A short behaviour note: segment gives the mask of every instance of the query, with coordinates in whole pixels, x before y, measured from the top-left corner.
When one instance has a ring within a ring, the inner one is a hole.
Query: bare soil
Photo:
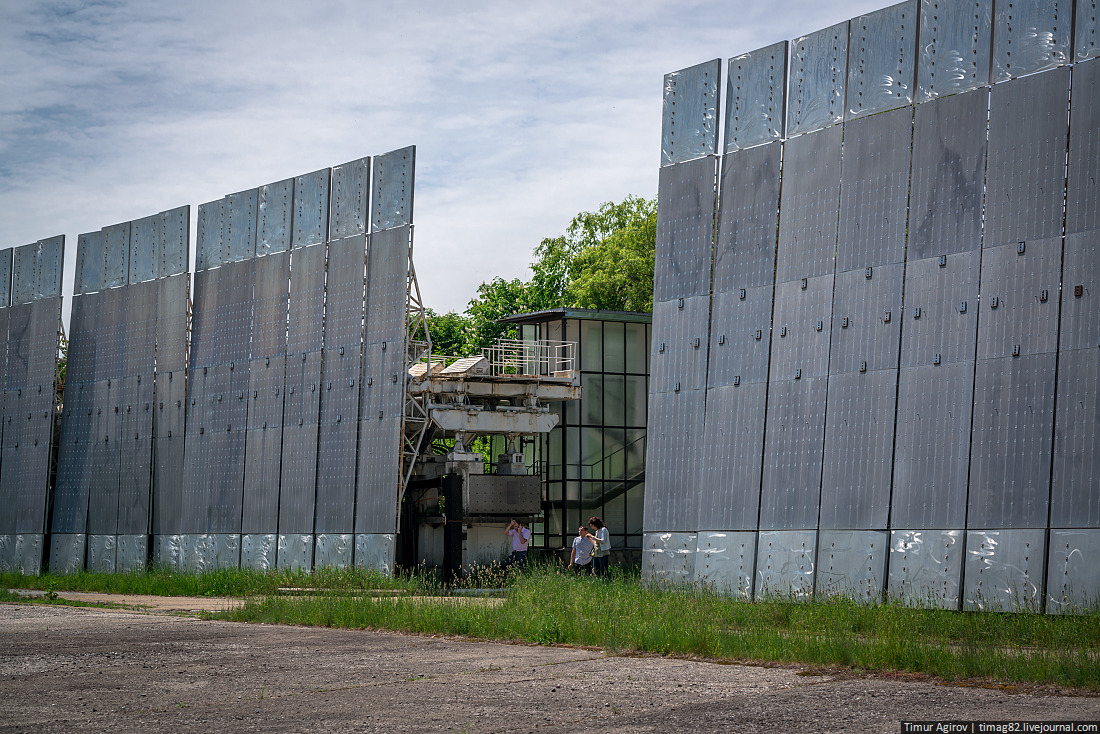
[[[599,730],[603,732],[898,732],[901,720],[1100,720],[1100,697],[953,685],[902,677],[864,677],[792,666],[742,666],[657,657],[607,656],[601,650],[488,643],[377,632],[211,622],[174,614],[37,605],[0,604],[0,732],[163,731],[378,732],[425,731],[512,732]],[[202,607],[193,600],[175,606]]]

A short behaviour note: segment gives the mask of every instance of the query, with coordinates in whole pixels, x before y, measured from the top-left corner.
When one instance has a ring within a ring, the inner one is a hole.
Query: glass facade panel
[[[643,374],[647,373],[646,362],[648,355],[648,347],[646,336],[648,325],[636,323],[627,323],[625,327],[625,373]]]
[[[610,426],[620,426],[625,425],[626,410],[625,405],[625,382],[627,378],[623,375],[617,374],[605,374],[604,379],[604,424]]]
[[[603,327],[604,364],[602,369],[606,372],[625,372],[625,349],[624,324],[617,322],[604,322]]]
[[[582,385],[581,416],[583,425],[599,425],[604,423],[603,402],[604,375],[582,373]]]
[[[603,430],[599,428],[586,427],[581,429],[582,434],[582,447],[581,460],[582,468],[581,479],[602,479],[604,470]]]
[[[602,371],[602,355],[603,351],[602,340],[602,322],[586,320],[580,322],[580,342],[579,346],[581,369],[585,371]]]
[[[625,425],[633,427],[645,427],[647,415],[647,380],[645,376],[626,376],[625,381]]]
[[[626,478],[625,470],[627,454],[626,435],[625,429],[611,428],[605,428],[604,432],[605,450],[605,460],[604,464],[605,478],[621,484]],[[609,492],[615,487],[607,487]]]

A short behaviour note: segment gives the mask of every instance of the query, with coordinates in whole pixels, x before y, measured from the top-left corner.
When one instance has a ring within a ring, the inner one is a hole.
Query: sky
[[[543,238],[562,234],[575,214],[630,195],[655,197],[660,160],[662,75],[708,60],[732,56],[807,33],[884,6],[881,0],[574,1],[528,2],[442,0],[209,2],[0,0],[0,250],[65,233],[68,253],[63,290],[67,300],[72,288],[77,235],[190,203],[193,221],[199,204],[277,180],[410,145],[416,145],[414,262],[425,303],[436,311],[463,310],[481,282],[495,278],[527,278],[533,250]]]

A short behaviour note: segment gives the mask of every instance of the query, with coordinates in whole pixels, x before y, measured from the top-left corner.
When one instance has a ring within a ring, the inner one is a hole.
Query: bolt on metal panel
[[[812,595],[815,575],[814,562],[817,532],[813,530],[779,530],[775,531],[761,531],[758,536],[755,588],[755,600],[765,600],[771,598],[807,598]]]
[[[354,540],[354,562],[356,567],[372,569],[385,575],[391,575],[395,568],[395,538],[393,533],[371,533],[369,534],[356,534]]]
[[[1095,564],[1095,559],[1100,556],[1100,531],[1093,529],[1052,529],[1050,531],[1046,596],[1046,609],[1048,613],[1080,613],[1094,611],[1100,592],[1100,565]]]
[[[642,576],[644,581],[661,585],[674,586],[691,584],[694,580],[697,546],[697,534],[692,532],[646,532],[643,536],[643,553]]]
[[[837,271],[903,262],[905,255],[910,168],[913,109],[905,108],[846,123],[844,127],[844,140],[837,248]]]
[[[103,228],[102,232],[103,240],[103,255],[104,259],[102,270],[103,275],[101,288],[115,288],[126,284],[128,279],[131,232],[131,222],[125,222]]]
[[[0,251],[0,308],[7,307],[11,302],[13,263],[13,256],[14,252],[13,248],[8,248]]]
[[[992,529],[992,530],[967,530],[963,601],[963,609],[1018,612],[1040,612],[1043,596],[1043,576],[1046,563],[1046,530]]]
[[[773,288],[769,286],[743,289],[744,297],[739,292],[715,294],[712,299],[709,351],[707,383],[708,387],[729,386],[762,382],[767,381],[772,311]],[[663,355],[658,353],[650,361],[655,366]]]
[[[131,221],[131,229],[130,252],[128,258],[128,270],[127,283],[135,284],[156,278],[158,274],[159,256],[162,235],[161,216],[158,214]]]
[[[963,531],[938,529],[898,529],[891,531],[887,594],[889,599],[898,600],[908,605],[958,610],[964,552],[963,545]]]
[[[348,568],[353,564],[354,536],[350,534],[316,534],[315,539],[314,568],[330,567],[337,568]]]
[[[719,593],[746,599],[752,599],[753,572],[756,552],[756,532],[732,531],[708,532],[700,531],[697,535],[697,551],[695,560],[694,581],[713,588]]]
[[[1037,528],[1046,526],[1048,513],[1054,408],[1055,354],[1039,354],[977,361],[975,374],[973,435],[972,439],[968,525],[980,528]]]
[[[187,317],[189,278],[188,273],[181,273],[159,279],[157,283],[156,352],[156,363],[158,372],[182,371],[186,362]]]
[[[182,368],[174,372],[157,372],[155,386],[156,404],[154,423],[153,494],[152,533],[159,535],[169,535],[181,531],[180,519],[184,510],[185,416],[188,405],[184,372]]]
[[[187,273],[190,253],[190,205],[186,205],[159,213],[160,235],[156,269],[157,277],[162,278]]]
[[[329,239],[334,240],[359,234],[365,234],[367,230],[367,206],[371,186],[370,177],[370,158],[366,157],[332,168],[331,180],[330,209],[329,215],[330,227]]]
[[[736,292],[741,288],[753,288],[772,284],[774,280],[776,238],[779,195],[781,143],[776,142],[723,156],[718,217],[718,232],[715,246],[713,284],[714,293]]]
[[[313,534],[279,534],[277,542],[277,568],[294,571],[309,571],[313,566],[313,549],[315,540]]]
[[[846,93],[847,104],[846,119],[851,119],[892,109],[910,104],[913,100],[917,46],[917,0],[907,1],[852,19],[850,26],[847,88]]]
[[[724,152],[728,153],[784,138],[788,42],[782,41],[754,51],[731,58],[728,63],[726,98]]]
[[[798,281],[779,283],[776,288],[772,333],[770,380],[801,379],[827,375],[829,370],[829,351],[833,298],[833,275],[829,274]]]
[[[791,43],[791,56],[789,73],[786,135],[792,136],[826,127],[841,121],[844,117],[850,20],[795,39]]]
[[[326,311],[324,341],[325,348],[349,347],[358,353],[363,337],[364,299],[365,295],[365,270],[367,254],[367,240],[365,235],[354,235],[341,240],[332,240],[328,247],[328,274],[326,286]],[[397,296],[397,288],[392,288],[391,301],[404,302],[404,292]],[[408,259],[407,249],[402,257],[399,246],[394,253],[395,259],[404,262]],[[403,283],[404,279],[399,272],[393,280]],[[389,308],[395,308],[396,304],[391,302]],[[403,270],[407,275],[407,262]]]
[[[777,283],[833,273],[837,241],[843,127],[835,127],[784,142],[783,186],[780,214],[776,277]]]
[[[995,8],[993,34],[993,81],[997,82],[1070,63],[1074,60],[1070,42],[1073,19],[1073,4],[1064,0],[1032,0],[1028,2],[997,2]]]
[[[275,357],[282,358],[286,352],[290,267],[291,252],[280,252],[257,260],[254,264],[255,276],[251,318],[251,359]]]
[[[895,369],[864,373],[851,373],[830,376],[829,380],[819,524],[822,529],[852,530],[885,529],[889,515],[897,383],[898,375]]]
[[[705,157],[688,162],[662,168],[660,172],[657,221],[654,301],[663,301],[677,298],[709,294],[711,278],[711,255],[714,226],[715,197],[714,182],[716,157]]]
[[[699,477],[696,490],[699,495],[698,529],[755,530],[759,508],[767,385],[763,382],[707,389],[705,422],[699,445]]]
[[[912,261],[940,255],[979,249],[981,244],[984,182],[986,164],[989,91],[984,88],[943,98],[917,106],[914,121],[913,153],[908,236],[908,258]]]
[[[657,326],[651,351],[651,367],[650,390],[654,392],[664,392],[700,389],[706,387],[707,371],[707,330],[710,299],[706,296],[683,299],[681,307],[680,301],[657,302],[654,306],[655,319]]]
[[[196,272],[220,266],[225,262],[225,246],[223,240],[224,235],[225,199],[219,199],[199,206],[198,212],[197,229],[196,262],[195,266]]]
[[[403,147],[374,158],[371,210],[371,232],[410,225],[413,221],[415,155],[415,146]]]
[[[1066,230],[1067,235],[1091,230],[1100,229],[1100,137],[1096,132],[1100,127],[1100,63],[1082,63],[1075,66],[1072,71],[1067,193]]]
[[[226,196],[223,208],[223,233],[222,240],[225,256],[225,262],[236,262],[254,257],[256,252],[256,241],[258,198],[258,189],[251,189]]]
[[[839,595],[869,603],[875,603],[882,600],[885,589],[885,563],[889,550],[889,540],[887,531],[847,530],[822,530],[819,537],[819,546],[817,558],[816,593],[823,596]]]
[[[832,335],[829,362],[829,374],[838,374],[891,369],[898,367],[901,334],[904,315],[902,308],[903,263],[837,273],[836,278],[832,323]]]
[[[326,168],[311,173],[298,176],[294,178],[293,230],[292,249],[326,242],[328,235],[328,218],[330,169]]]
[[[1057,299],[1062,269],[1062,238],[1026,243],[1021,253],[1019,244],[986,249],[981,264],[981,297],[982,309],[978,332],[977,359],[983,359],[1051,353],[1057,350],[1059,316]]]
[[[806,529],[817,527],[819,509],[826,401],[827,377],[809,377],[796,380],[774,380],[769,383],[768,406],[761,499],[760,528],[771,530]]]
[[[972,251],[913,261],[907,263],[901,346],[901,366],[906,367],[921,365],[943,365],[974,360],[979,306],[978,294],[980,252]]]
[[[920,51],[917,62],[917,92],[916,99],[918,103],[984,86],[990,83],[990,67],[993,0],[921,0],[919,43]]]
[[[143,379],[140,375],[121,379],[119,412],[120,485],[118,507],[118,535],[148,534],[151,499],[154,399],[152,376],[151,372]]]
[[[1061,235],[1063,222],[1068,128],[1067,117],[1070,71],[1067,67],[996,85],[991,92],[990,105],[989,155],[986,181],[986,200],[984,248],[1021,241],[1050,238]]]
[[[321,350],[322,345],[322,329],[324,313],[325,247],[310,246],[295,249],[292,253],[287,345],[288,359],[291,355]]]
[[[316,497],[316,479],[318,426],[320,393],[318,389],[321,377],[321,352],[315,352],[288,354],[286,365],[281,472],[281,488],[279,510],[279,530],[285,534],[312,534]]]
[[[241,534],[241,568],[248,568],[265,571],[276,569],[277,549],[276,534]]]
[[[717,115],[718,94],[721,72],[721,58],[664,75],[661,151],[661,166],[665,167],[693,159],[717,153],[718,132]]]
[[[1075,58],[1078,62],[1100,55],[1100,26],[1097,21],[1098,15],[1098,5],[1100,5],[1097,0],[1077,0],[1074,38]]]
[[[1059,357],[1055,427],[1050,523],[1052,527],[1074,527],[1091,528],[1100,527],[1100,498],[1094,490],[1094,478],[1100,475],[1100,432],[1096,417],[1100,412],[1097,396],[1100,392],[1100,351],[1095,346],[1090,349],[1077,349],[1062,351]]]
[[[291,247],[294,179],[288,179],[259,187],[258,192],[258,213],[256,255],[262,256],[289,251]]]
[[[971,430],[971,409],[973,389],[973,362],[958,363],[901,368],[899,376],[891,524],[896,527],[963,527],[965,519]]]
[[[273,534],[277,531],[281,457],[283,438],[284,383],[285,358],[279,357],[252,360],[249,365],[247,399],[247,431],[245,452],[243,534]]]
[[[75,574],[84,571],[87,536],[82,533],[67,533],[51,533],[49,568],[50,572],[56,574]]]

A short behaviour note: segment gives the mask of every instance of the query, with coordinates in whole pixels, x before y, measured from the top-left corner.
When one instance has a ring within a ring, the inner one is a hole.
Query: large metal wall
[[[909,0],[808,35],[730,59],[716,234],[705,229],[711,215],[702,208],[693,238],[683,237],[685,202],[715,191],[713,170],[701,164],[717,99],[698,79],[714,62],[666,77],[659,202],[645,542],[645,571],[656,578],[703,579],[744,595],[842,593],[873,601],[888,593],[914,603],[951,607],[1071,609],[1100,596],[1094,549],[1100,548],[1100,507],[1093,479],[1097,449],[1100,325],[1089,300],[1099,270],[1093,254],[1099,244],[1100,76],[1089,2],[995,3],[991,0]],[[699,381],[687,345],[702,335],[705,382]],[[702,406],[683,399],[702,391]]]
[[[0,521],[0,568],[34,574],[40,571],[45,557],[50,489],[59,337],[61,322],[61,287],[64,256],[64,235],[5,251],[0,261],[0,327],[3,340],[3,424],[0,442]]]

